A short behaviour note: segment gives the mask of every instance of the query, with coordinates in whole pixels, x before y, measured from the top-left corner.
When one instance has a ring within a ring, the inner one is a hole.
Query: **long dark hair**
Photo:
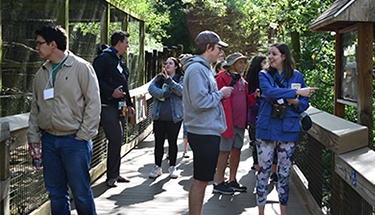
[[[257,55],[253,57],[250,62],[248,62],[245,68],[245,72],[244,76],[247,82],[248,82],[248,86],[249,92],[257,88],[259,88],[259,73],[262,69],[261,62],[267,58],[263,55]]]
[[[280,53],[285,55],[284,65],[283,68],[286,72],[284,79],[288,79],[294,76],[295,63],[288,46],[284,43],[276,43],[270,46],[271,47],[276,47],[280,52]],[[276,72],[276,69],[270,66],[269,69],[270,72]]]

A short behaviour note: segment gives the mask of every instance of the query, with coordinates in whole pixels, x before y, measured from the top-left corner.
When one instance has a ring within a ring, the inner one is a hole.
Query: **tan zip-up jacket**
[[[91,64],[81,58],[76,56],[70,51],[67,59],[58,71],[56,75],[54,86],[54,98],[44,100],[44,89],[51,89],[51,62],[47,60],[41,67],[36,74],[33,87],[33,98],[29,120],[29,128],[27,134],[29,143],[39,143],[41,139],[41,129],[53,135],[60,136],[74,134],[78,137],[88,141],[97,134],[97,130],[99,125],[101,106],[98,81],[94,70]]]

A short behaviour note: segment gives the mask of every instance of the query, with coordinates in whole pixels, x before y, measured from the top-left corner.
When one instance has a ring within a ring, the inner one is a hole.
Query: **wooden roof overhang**
[[[309,29],[313,31],[335,31],[349,26],[354,24],[363,22],[367,23],[371,22],[375,23],[375,7],[374,0],[337,0],[332,3],[330,7],[325,11],[313,22],[309,25]]]

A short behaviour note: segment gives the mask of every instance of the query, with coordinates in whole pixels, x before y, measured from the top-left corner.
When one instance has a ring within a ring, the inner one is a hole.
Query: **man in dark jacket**
[[[121,111],[118,110],[119,105],[126,104],[127,106],[129,116],[133,116],[135,112],[133,106],[129,92],[128,84],[129,70],[126,61],[122,55],[125,54],[129,45],[129,33],[122,31],[115,31],[111,36],[111,47],[105,50],[94,60],[93,65],[97,75],[99,82],[102,106],[101,121],[104,131],[109,141],[108,147],[107,166],[107,185],[110,187],[117,187],[116,182],[129,182],[129,180],[120,176],[119,172],[120,166],[120,157],[121,147],[124,136],[124,132],[126,120],[126,116],[121,116]]]

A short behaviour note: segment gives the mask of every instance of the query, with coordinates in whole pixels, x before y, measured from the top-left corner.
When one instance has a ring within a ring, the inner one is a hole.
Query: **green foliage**
[[[146,21],[145,25],[146,29],[146,45],[145,50],[160,49],[158,50],[162,49],[161,39],[165,37],[169,37],[170,36],[166,33],[165,26],[170,23],[170,12],[166,6],[163,1],[157,0],[152,1],[144,0],[115,0],[119,3],[130,10],[136,13],[145,17]],[[160,6],[166,9],[158,11],[156,8]]]

